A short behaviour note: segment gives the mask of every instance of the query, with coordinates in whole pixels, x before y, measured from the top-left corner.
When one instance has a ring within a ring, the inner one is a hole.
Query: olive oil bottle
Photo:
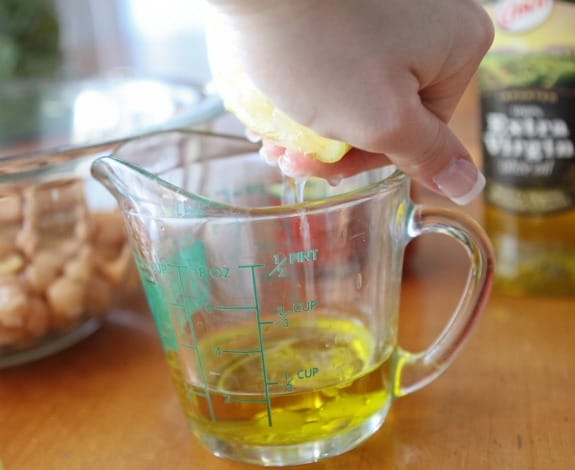
[[[483,2],[493,21],[496,31],[494,43],[482,63],[478,72],[481,107],[481,132],[484,170],[487,180],[485,195],[485,225],[494,245],[497,261],[495,288],[508,294],[575,295],[575,0],[501,0]]]

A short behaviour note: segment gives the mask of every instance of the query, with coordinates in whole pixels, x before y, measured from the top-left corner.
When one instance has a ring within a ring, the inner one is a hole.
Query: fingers
[[[389,144],[390,152],[386,152],[389,157],[397,166],[414,179],[431,189],[442,194],[458,204],[465,205],[472,201],[483,189],[485,185],[485,179],[473,161],[468,151],[443,121],[421,104],[418,110],[402,123],[400,127],[402,135],[393,137],[393,144]]]
[[[272,141],[264,139],[260,153],[269,164],[278,165],[284,174],[295,178],[313,175],[327,179],[331,184],[336,184],[343,178],[393,163],[413,178],[433,190],[440,193],[460,205],[468,204],[484,189],[485,179],[461,143],[442,122],[438,120],[436,124],[438,131],[429,149],[424,149],[425,139],[413,139],[414,153],[396,154],[392,156],[364,151],[354,148],[347,153],[343,159],[335,163],[323,163],[307,155],[289,150],[277,145]],[[405,152],[410,151],[409,144],[405,144]]]
[[[388,141],[383,141],[381,147],[392,150],[386,154],[363,151],[355,148],[349,151],[343,159],[335,163],[323,163],[307,155],[289,150],[277,145],[273,141],[264,139],[262,143],[261,156],[270,164],[277,164],[284,174],[294,177],[299,177],[312,175],[322,177],[334,183],[344,177],[393,163],[414,179],[432,190],[440,193],[460,205],[469,204],[485,187],[485,179],[474,163],[466,149],[445,123],[422,106],[420,112],[400,127],[401,131]]]
[[[277,145],[272,141],[264,139],[260,153],[268,163],[278,165],[282,172],[288,176],[299,177],[312,175],[322,177],[335,184],[342,178],[358,173],[393,163],[414,179],[431,189],[442,194],[457,204],[464,205],[472,201],[485,187],[485,178],[477,168],[466,149],[446,125],[432,113],[424,109],[419,117],[412,120],[402,128],[402,138],[395,137],[396,141],[389,146],[394,150],[387,155],[363,151],[355,148],[349,151],[341,161],[334,163],[323,163],[307,155],[289,150]]]
[[[356,126],[347,137],[347,141],[355,147],[367,149],[373,152],[385,154],[395,165],[415,180],[434,191],[442,194],[456,203],[463,205],[469,203],[484,189],[485,179],[474,163],[468,151],[449,128],[445,121],[428,107],[428,103],[423,102],[417,91],[417,81],[403,80],[389,88],[396,93],[384,93],[386,110],[378,120],[373,120],[369,126],[365,124]],[[357,118],[351,122],[358,122]]]
[[[335,163],[324,163],[305,154],[289,150],[277,145],[272,140],[264,139],[261,146],[260,154],[266,162],[273,165],[277,165],[285,175],[296,178],[309,176],[311,175],[323,178],[327,180],[332,184],[336,184],[343,178],[365,171],[391,164],[391,161],[384,155],[367,152],[356,149],[352,149],[345,155],[343,159]]]
[[[356,173],[392,163],[414,179],[432,190],[442,194],[457,204],[464,205],[472,201],[485,187],[485,179],[474,163],[467,150],[442,119],[433,112],[421,100],[412,100],[410,104],[406,94],[397,93],[395,103],[388,102],[390,111],[384,115],[382,121],[371,126],[362,136],[367,145],[361,146],[373,151],[363,151],[358,149],[359,143],[338,163],[323,163],[303,154],[287,150],[264,138],[261,155],[270,163],[278,165],[284,174],[295,177],[299,176],[312,175],[323,177],[334,183],[342,178]]]

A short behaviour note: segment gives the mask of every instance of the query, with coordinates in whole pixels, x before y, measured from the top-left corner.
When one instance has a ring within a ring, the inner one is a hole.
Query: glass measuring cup
[[[216,455],[263,465],[294,465],[320,460],[349,450],[372,435],[382,424],[394,399],[422,388],[444,371],[460,350],[485,304],[491,284],[493,264],[490,246],[481,228],[463,214],[413,205],[409,198],[409,179],[391,166],[349,177],[334,187],[319,178],[307,182],[302,203],[294,203],[294,194],[276,169],[265,164],[251,145],[242,140],[195,133],[172,132],[136,139],[120,147],[114,156],[98,159],[91,172],[118,198],[140,274],[184,412],[193,433]],[[396,342],[403,255],[407,242],[429,231],[444,234],[462,243],[470,259],[469,275],[461,299],[445,329],[426,350],[416,353],[405,352]]]

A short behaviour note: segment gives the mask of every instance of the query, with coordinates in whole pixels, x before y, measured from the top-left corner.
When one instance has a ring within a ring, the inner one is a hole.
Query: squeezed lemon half
[[[298,152],[307,154],[320,161],[330,163],[340,160],[352,146],[342,141],[322,137],[310,129],[294,121],[274,105],[253,83],[242,69],[233,47],[233,40],[221,26],[216,18],[208,23],[207,33],[209,59],[214,83],[223,101],[225,108],[237,117],[247,128],[265,138],[273,140],[279,145]]]

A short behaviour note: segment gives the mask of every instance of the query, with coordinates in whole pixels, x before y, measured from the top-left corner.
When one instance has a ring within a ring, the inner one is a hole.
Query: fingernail
[[[269,154],[264,146],[260,147],[259,152],[258,152],[260,156],[268,165],[273,166],[277,166],[278,162],[278,157]]]
[[[247,140],[252,143],[257,143],[261,142],[262,139],[260,135],[254,132],[249,129],[244,129],[244,134]]]
[[[282,155],[278,160],[278,166],[282,173],[286,176],[294,178],[304,178],[309,176],[309,174],[301,169],[295,162],[293,158],[291,158],[287,151],[286,154]]]
[[[469,161],[462,158],[456,158],[451,161],[449,165],[433,178],[433,181],[439,190],[447,197],[457,204],[461,205],[465,205],[472,201],[483,189],[485,185],[485,176]]]

